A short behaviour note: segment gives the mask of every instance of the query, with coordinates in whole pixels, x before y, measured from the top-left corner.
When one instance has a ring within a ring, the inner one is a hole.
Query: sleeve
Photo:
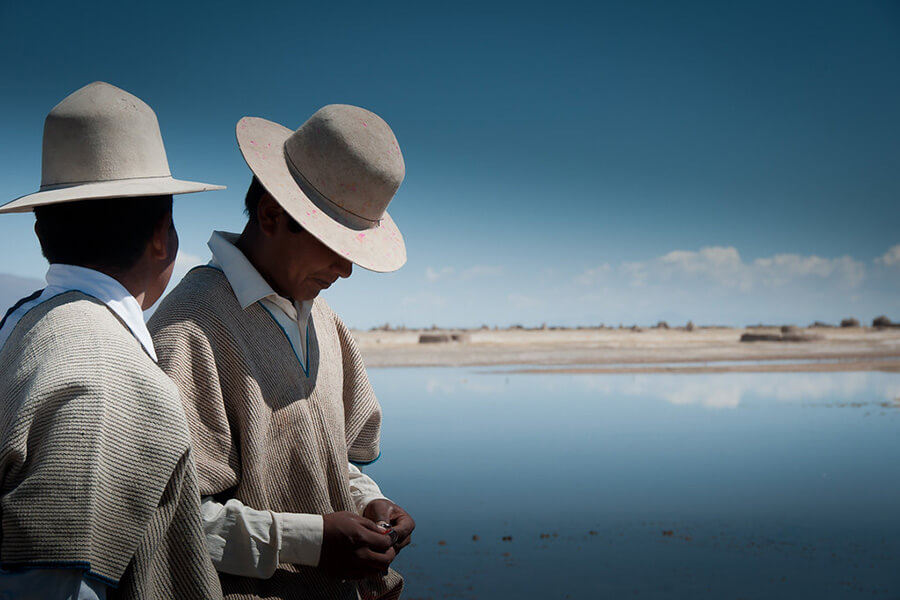
[[[229,346],[228,340],[211,340],[202,326],[191,319],[175,320],[164,323],[152,318],[148,324],[151,331],[160,367],[177,384],[189,426],[201,495],[218,494],[237,486],[240,480],[240,458],[237,444],[232,435],[232,421],[234,416],[230,415],[224,399],[222,385],[213,347]]]
[[[281,513],[251,509],[235,499],[228,500],[223,506],[210,497],[205,497],[201,504],[201,518],[212,562],[218,571],[240,576],[266,579],[273,575],[279,563],[290,563],[316,567],[320,557],[323,535],[323,520],[322,515]]]
[[[337,315],[332,313],[340,344],[343,373],[343,397],[346,439],[349,459],[353,463],[365,465],[375,461],[380,455],[381,408],[372,389],[362,358],[351,332]]]
[[[376,482],[366,475],[357,467],[351,463],[348,463],[350,493],[359,514],[363,513],[367,505],[372,501],[378,499],[387,499],[382,493]]]

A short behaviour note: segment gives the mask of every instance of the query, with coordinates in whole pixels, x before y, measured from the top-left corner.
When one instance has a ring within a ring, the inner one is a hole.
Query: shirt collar
[[[214,231],[207,244],[212,253],[211,265],[220,268],[224,273],[234,291],[243,310],[259,300],[271,295],[277,295],[274,291],[243,253],[235,244],[239,238],[237,234],[219,231]]]
[[[68,291],[79,291],[102,302],[114,312],[126,325],[152,359],[157,362],[157,358],[150,334],[144,321],[142,308],[138,302],[120,282],[110,276],[95,270],[79,266],[60,264],[51,264],[46,275],[47,288],[42,296],[49,297]]]
[[[235,244],[239,238],[238,234],[220,231],[214,231],[207,244],[213,255],[210,265],[221,269],[228,280],[242,308],[245,309],[260,300],[265,299],[274,303],[292,319],[300,323],[305,323],[311,312],[313,301],[293,302],[277,294],[243,253]]]

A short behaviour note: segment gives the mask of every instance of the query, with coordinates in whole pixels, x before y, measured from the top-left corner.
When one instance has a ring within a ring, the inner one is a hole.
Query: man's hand
[[[378,575],[386,571],[396,555],[396,550],[392,547],[390,538],[382,533],[382,529],[369,519],[346,511],[323,515],[323,540],[319,564],[319,568],[340,579],[361,579],[368,576]]]
[[[397,535],[397,540],[392,547],[398,552],[411,542],[411,534],[415,527],[415,521],[401,507],[386,499],[378,499],[370,502],[365,509],[363,515],[375,522],[382,521],[390,523],[393,530]]]

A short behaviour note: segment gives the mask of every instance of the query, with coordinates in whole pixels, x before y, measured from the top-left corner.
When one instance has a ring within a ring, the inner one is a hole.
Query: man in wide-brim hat
[[[254,176],[245,200],[249,221],[240,235],[216,231],[209,240],[213,261],[190,272],[163,302],[149,323],[163,368],[179,386],[192,433],[203,501],[202,512],[213,561],[219,570],[224,592],[228,598],[397,598],[403,579],[388,567],[398,551],[409,543],[414,521],[402,508],[383,496],[376,484],[356,467],[378,459],[381,412],[351,332],[318,294],[339,279],[351,276],[353,263],[374,271],[394,271],[406,262],[404,240],[386,209],[405,175],[403,158],[393,132],[380,117],[362,108],[332,104],[317,111],[296,132],[264,119],[246,117],[237,124],[238,144]]]
[[[221,598],[221,588],[207,551],[199,517],[199,495],[187,426],[176,386],[160,369],[142,313],[162,295],[171,275],[179,241],[172,221],[172,195],[222,187],[172,178],[155,114],[145,103],[122,89],[97,81],[74,92],[53,108],[45,120],[41,190],[1,206],[0,213],[34,211],[36,233],[49,264],[46,287],[12,306],[0,323],[0,595],[5,598]]]

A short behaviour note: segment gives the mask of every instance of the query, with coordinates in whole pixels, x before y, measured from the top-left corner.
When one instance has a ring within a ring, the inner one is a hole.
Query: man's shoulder
[[[229,311],[239,310],[240,306],[227,279],[220,270],[209,266],[199,266],[189,271],[181,281],[164,297],[148,322],[148,326],[152,334],[167,325],[187,320],[196,321],[216,320]]]
[[[121,320],[102,302],[79,291],[68,291],[41,302],[24,314],[11,333],[8,344],[24,343],[37,346],[43,349],[75,350],[86,349],[99,345],[107,348],[110,344],[117,346],[124,343],[136,347],[135,340]]]
[[[224,273],[220,269],[207,265],[201,265],[191,269],[163,300],[164,303],[183,302],[187,301],[194,302],[205,300],[213,300],[218,299],[208,295],[226,291],[233,297],[233,292]]]
[[[123,322],[104,303],[74,290],[52,298],[31,309],[20,321],[0,353],[0,387],[29,389],[42,387],[47,390],[80,390],[98,397],[114,398],[136,390],[153,391],[149,396],[163,398],[175,393],[173,385],[147,354]]]
[[[313,315],[317,315],[321,318],[332,320],[341,320],[338,316],[326,301],[321,296],[317,296],[313,301],[312,312]]]

